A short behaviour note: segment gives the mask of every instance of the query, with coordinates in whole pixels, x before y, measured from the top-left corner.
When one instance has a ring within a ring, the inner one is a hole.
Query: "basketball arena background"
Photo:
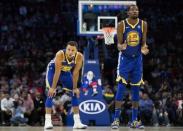
[[[79,46],[79,51],[84,54],[85,59],[78,86],[81,92],[80,103],[79,107],[82,121],[90,126],[104,126],[109,128],[114,116],[114,98],[116,90],[116,72],[118,57],[118,51],[116,45],[116,36],[114,36],[114,44],[109,45],[105,43],[103,37],[102,26],[106,26],[108,23],[116,29],[116,23],[125,18],[127,6],[132,2],[138,5],[140,13],[139,18],[146,20],[148,24],[148,36],[147,43],[151,52],[144,58],[144,71],[143,73],[144,83],[141,87],[140,98],[139,117],[146,126],[156,127],[161,126],[170,127],[183,126],[183,65],[183,52],[182,45],[183,39],[182,35],[183,25],[183,1],[179,0],[140,0],[134,1],[110,0],[110,2],[100,0],[99,4],[94,0],[1,0],[0,3],[0,100],[7,99],[3,96],[9,94],[11,101],[17,101],[7,106],[6,110],[1,108],[5,105],[1,105],[0,112],[0,130],[10,130],[4,126],[12,126],[11,130],[17,130],[15,126],[24,126],[22,130],[27,130],[29,126],[38,127],[42,130],[44,123],[45,80],[46,66],[58,50],[65,48],[66,43],[71,40],[77,41]],[[60,127],[73,125],[71,109],[71,99],[67,92],[58,87],[57,95],[54,99],[54,111],[52,116],[53,124]],[[127,92],[123,103],[121,125],[127,127],[131,112],[131,104],[129,92]],[[89,71],[92,71],[95,79],[98,84],[97,89],[97,94],[93,88],[82,89],[82,85]],[[24,114],[24,119],[18,122],[14,119],[15,114],[11,113],[18,107],[24,108],[24,112],[18,112]]]

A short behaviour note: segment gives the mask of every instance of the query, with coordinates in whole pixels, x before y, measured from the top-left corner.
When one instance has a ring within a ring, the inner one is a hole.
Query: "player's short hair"
[[[78,48],[78,45],[76,41],[69,41],[68,43],[67,41],[67,46],[69,45],[72,46],[76,46],[74,47]]]
[[[132,4],[128,6],[127,11],[128,13],[129,11],[131,8],[131,7],[135,6],[139,7],[137,5],[133,4]]]

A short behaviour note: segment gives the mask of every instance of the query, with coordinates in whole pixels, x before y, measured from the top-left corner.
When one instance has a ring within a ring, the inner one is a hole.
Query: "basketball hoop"
[[[108,45],[114,44],[114,37],[116,30],[114,27],[104,27],[102,30],[104,36],[105,44]]]

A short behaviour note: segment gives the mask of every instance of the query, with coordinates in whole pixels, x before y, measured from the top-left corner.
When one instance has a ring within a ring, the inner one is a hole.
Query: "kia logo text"
[[[104,111],[106,107],[104,103],[100,101],[96,100],[86,100],[88,101],[84,101],[80,103],[79,107],[80,111],[84,112],[82,113],[91,114],[98,114]]]

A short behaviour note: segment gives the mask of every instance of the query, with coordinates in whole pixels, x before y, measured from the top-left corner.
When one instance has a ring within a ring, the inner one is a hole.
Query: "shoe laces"
[[[119,125],[119,120],[115,120],[112,125]]]

